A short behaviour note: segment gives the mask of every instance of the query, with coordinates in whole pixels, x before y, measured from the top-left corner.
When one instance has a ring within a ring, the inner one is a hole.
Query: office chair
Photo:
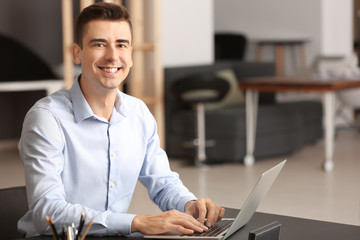
[[[57,79],[57,76],[53,72],[49,65],[38,55],[30,49],[18,41],[11,37],[0,34],[0,42],[2,57],[2,59],[0,60],[2,68],[2,73],[0,76],[0,81],[26,81],[46,79]],[[21,70],[19,72],[19,66],[21,66]]]
[[[195,165],[200,166],[204,164],[206,160],[206,148],[207,144],[215,144],[214,141],[206,141],[205,130],[205,109],[204,104],[207,103],[220,101],[224,97],[228,91],[230,87],[229,83],[224,79],[212,74],[199,74],[195,75],[191,75],[177,80],[170,86],[170,90],[177,100],[187,104],[190,104],[195,107],[196,111],[196,138],[192,141],[191,145],[196,147]]]
[[[20,238],[24,237],[24,234],[19,233],[17,229],[17,223],[20,218],[25,214],[28,209],[28,205],[26,191],[26,186],[21,186],[19,187],[15,187],[3,189],[0,189],[0,223],[1,239],[13,239]]]
[[[0,82],[32,81],[33,80],[44,80],[59,79],[53,72],[51,68],[40,56],[25,45],[11,37],[0,34],[0,46],[2,58],[0,60],[1,67]],[[15,139],[20,137],[23,121],[27,112],[35,102],[46,95],[45,91],[35,91],[21,90],[21,88],[15,91],[0,91],[0,112],[7,112],[0,119],[0,139]]]
[[[237,33],[215,33],[215,45],[214,43],[215,49],[215,61],[224,60],[243,60],[245,55],[247,44],[247,39],[245,35]]]

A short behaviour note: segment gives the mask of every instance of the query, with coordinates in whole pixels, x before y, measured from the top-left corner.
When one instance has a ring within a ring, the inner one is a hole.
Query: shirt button
[[[109,186],[112,188],[114,188],[115,184],[113,183]]]
[[[111,153],[111,157],[114,157],[116,155],[113,153]]]

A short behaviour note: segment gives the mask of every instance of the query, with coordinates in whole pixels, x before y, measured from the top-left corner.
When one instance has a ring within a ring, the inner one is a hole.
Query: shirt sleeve
[[[164,150],[160,147],[158,134],[157,133],[157,128],[155,120],[152,115],[151,115],[148,127],[147,127],[150,131],[145,159],[140,175],[139,180],[147,189],[149,196],[155,204],[157,204],[162,211],[166,211],[174,209],[184,212],[184,208],[186,203],[191,200],[196,200],[196,198],[183,184],[176,172],[171,171],[169,164],[168,158]]]
[[[25,232],[27,236],[42,234],[52,234],[45,217],[50,216],[54,221],[58,231],[62,228],[63,224],[68,226],[74,223],[78,226],[81,213],[84,209],[87,218],[87,222],[93,219],[93,224],[90,230],[89,234],[98,235],[115,235],[119,233],[126,235],[131,233],[131,225],[134,215],[122,213],[116,213],[109,211],[99,211],[85,207],[79,204],[67,202],[61,175],[64,167],[64,153],[65,141],[59,123],[54,115],[49,109],[39,107],[35,107],[30,110],[25,119],[23,127],[22,134],[19,144],[19,152],[24,166],[29,210],[25,216],[19,221],[18,225],[20,231]]]

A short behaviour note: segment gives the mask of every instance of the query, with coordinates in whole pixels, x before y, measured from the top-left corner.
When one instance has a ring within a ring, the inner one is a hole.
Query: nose
[[[111,46],[108,46],[106,49],[105,55],[105,59],[109,61],[113,61],[117,59],[117,56],[115,47]]]

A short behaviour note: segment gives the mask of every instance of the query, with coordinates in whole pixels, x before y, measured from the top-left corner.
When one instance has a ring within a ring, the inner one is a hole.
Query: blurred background
[[[275,75],[276,58],[274,51],[275,45],[284,44],[283,76],[309,73],[334,74],[338,77],[360,79],[358,72],[358,58],[360,50],[360,22],[359,18],[360,0],[280,0],[264,1],[242,0],[131,0],[122,2],[131,10],[134,29],[142,29],[141,33],[135,33],[134,57],[137,61],[129,79],[121,89],[144,100],[157,118],[162,143],[168,150],[171,166],[184,177],[186,185],[199,196],[209,196],[222,205],[239,208],[261,172],[284,158],[289,158],[284,174],[260,209],[262,211],[360,225],[360,193],[358,188],[360,164],[358,160],[359,153],[358,110],[359,100],[357,91],[347,103],[338,96],[336,118],[335,158],[336,165],[332,173],[323,173],[320,165],[324,158],[321,101],[318,94],[281,93],[270,97],[271,101],[264,104],[265,113],[271,112],[273,123],[259,114],[259,122],[263,119],[265,129],[272,129],[276,125],[293,124],[291,130],[282,129],[283,142],[287,143],[297,139],[304,131],[298,127],[299,117],[316,116],[316,125],[308,131],[314,135],[309,141],[296,142],[296,147],[283,149],[286,144],[275,144],[277,148],[269,147],[275,134],[269,131],[258,149],[266,149],[257,153],[260,158],[253,167],[247,168],[242,164],[244,149],[220,164],[218,160],[207,168],[194,168],[191,164],[195,152],[184,150],[179,142],[195,136],[181,133],[195,131],[195,126],[187,123],[194,119],[190,107],[181,108],[182,104],[166,105],[174,100],[169,91],[170,79],[175,79],[184,72],[192,72],[199,66],[220,69],[229,68],[217,60],[215,34],[227,33],[240,35],[247,41],[242,47],[244,53],[235,63],[242,67],[240,76],[235,70],[237,78],[252,76]],[[73,29],[63,29],[64,14],[63,1],[67,1],[71,6],[68,18],[73,22],[81,7],[80,0],[0,0],[0,34],[2,38],[1,51],[7,53],[1,58],[0,91],[0,188],[24,185],[23,169],[16,148],[25,114],[36,101],[53,91],[65,87],[64,78],[67,67],[64,63],[64,34],[71,34]],[[231,145],[236,150],[245,148],[244,100],[240,107],[243,115],[236,115],[238,110],[210,111],[206,116],[211,126],[209,137],[221,124],[232,127],[226,120],[233,121],[236,127],[241,123],[242,130],[234,138],[242,138],[240,146],[236,141],[225,140],[222,151],[210,151],[209,155],[220,153],[233,153],[227,149]],[[146,191],[139,185],[130,211],[150,214],[159,210],[144,198]],[[312,111],[295,107],[279,108],[278,103],[305,100],[314,101]],[[79,73],[79,66],[70,66],[71,79]],[[302,47],[300,55],[291,47],[294,42]],[[326,69],[322,72],[314,66],[319,66],[319,61]],[[228,128],[228,132],[236,132],[238,128]],[[261,60],[259,56],[259,45],[261,45]],[[216,181],[224,177],[223,183]],[[37,88],[38,80],[43,81]],[[285,135],[293,131],[293,136]],[[234,193],[234,189],[239,189],[239,193]],[[139,85],[144,89],[139,92]]]

